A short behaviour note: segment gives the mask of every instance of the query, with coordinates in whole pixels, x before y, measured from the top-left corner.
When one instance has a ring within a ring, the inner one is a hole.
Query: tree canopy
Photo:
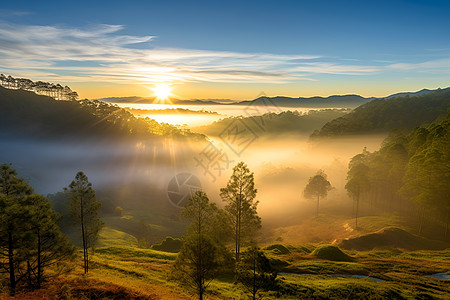
[[[327,196],[329,191],[333,188],[332,187],[330,183],[327,179],[327,175],[321,170],[319,170],[315,176],[311,177],[310,178],[304,190],[304,195],[306,198],[313,199],[317,199],[317,217],[319,214],[319,200],[321,197],[323,198]]]

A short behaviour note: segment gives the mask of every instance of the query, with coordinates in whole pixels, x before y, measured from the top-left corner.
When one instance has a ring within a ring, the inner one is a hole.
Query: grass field
[[[279,271],[277,288],[272,291],[262,291],[259,296],[263,299],[449,299],[450,291],[450,281],[425,276],[438,273],[447,273],[450,269],[450,249],[438,251],[408,251],[394,248],[376,249],[368,251],[346,250],[342,249],[344,256],[336,257],[335,246],[328,246],[323,243],[293,244],[284,243],[265,245],[262,249]],[[100,245],[92,256],[91,268],[88,275],[83,275],[81,256],[75,261],[70,263],[71,271],[61,275],[45,285],[42,290],[18,295],[15,299],[195,299],[195,295],[171,277],[172,266],[177,254],[146,249],[136,248],[136,238],[131,234],[134,227],[142,219],[154,222],[152,228],[159,228],[161,234],[168,232],[174,234],[183,228],[178,221],[154,217],[141,213],[132,212],[120,217],[111,217],[105,220],[106,226],[101,233]],[[232,275],[218,277],[209,284],[206,299],[248,299],[248,294],[240,284],[236,284]],[[359,231],[358,235],[378,230],[382,223],[383,219],[366,218],[367,224]],[[316,220],[310,220],[327,227],[325,217],[321,216]],[[346,220],[337,220],[341,227]],[[394,219],[389,225],[399,225]],[[4,287],[3,295],[7,294]],[[1,299],[10,299],[5,296]]]

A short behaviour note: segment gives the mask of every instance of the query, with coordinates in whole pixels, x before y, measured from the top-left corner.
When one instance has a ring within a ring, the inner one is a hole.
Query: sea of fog
[[[224,118],[240,116],[256,116],[268,113],[278,113],[290,110],[305,113],[311,110],[315,110],[318,108],[287,107],[252,105],[247,106],[243,105],[181,105],[159,104],[148,104],[126,103],[118,103],[116,104],[123,108],[128,108],[144,110],[135,115],[152,118],[157,121],[180,126],[195,127],[209,124]],[[187,109],[193,111],[206,111],[218,114],[209,114],[203,113],[195,114],[169,113],[171,114],[152,113],[152,110],[177,109],[175,108]],[[144,112],[146,110],[149,112]]]
[[[11,163],[18,171],[20,176],[27,179],[37,193],[46,194],[61,191],[70,184],[78,171],[84,171],[100,196],[109,197],[125,209],[141,209],[172,216],[179,216],[180,208],[175,205],[169,195],[170,183],[179,173],[190,174],[198,178],[201,187],[208,195],[211,200],[221,206],[220,188],[225,187],[235,165],[243,160],[255,175],[255,184],[258,191],[257,198],[259,202],[258,211],[266,224],[295,224],[303,214],[310,214],[314,209],[314,203],[303,199],[303,190],[309,178],[320,169],[324,171],[335,189],[330,193],[327,201],[338,205],[352,205],[344,188],[348,163],[353,156],[361,152],[365,146],[370,151],[376,151],[385,136],[359,136],[311,143],[306,136],[290,135],[282,135],[268,139],[263,136],[256,136],[247,140],[223,140],[219,137],[210,139],[211,143],[167,138],[125,141],[106,140],[62,141],[55,140],[39,141],[28,139],[0,139],[0,163]],[[144,104],[120,104],[124,107],[132,107],[136,109],[157,109],[178,108],[213,111],[219,114],[168,114],[165,121],[162,115],[155,114],[155,119],[174,124],[187,123],[191,126],[202,125],[227,116],[253,115],[290,110],[293,108],[263,107],[248,107],[235,105],[183,106],[175,106]],[[310,109],[295,109],[303,113]]]
[[[0,141],[0,157],[2,163],[11,163],[18,171],[20,176],[26,178],[38,193],[45,194],[61,191],[70,184],[78,170],[86,173],[100,197],[107,196],[126,209],[142,209],[167,215],[178,215],[181,209],[173,204],[168,194],[170,181],[180,173],[188,173],[197,177],[203,190],[207,193],[211,200],[221,206],[223,204],[219,196],[220,188],[225,186],[232,173],[232,169],[239,161],[244,161],[255,175],[255,183],[258,190],[259,212],[266,224],[294,224],[303,215],[314,210],[314,203],[304,199],[302,193],[308,179],[320,169],[324,170],[335,188],[330,194],[327,201],[352,205],[344,188],[348,162],[351,157],[361,152],[365,146],[370,151],[377,150],[382,140],[383,136],[358,137],[315,144],[310,143],[306,138],[284,136],[274,139],[258,138],[252,141],[244,148],[236,151],[235,145],[219,139],[214,139],[212,144],[205,143],[174,141],[169,139],[128,142],[101,141],[67,142],[52,141],[8,140],[4,139]]]

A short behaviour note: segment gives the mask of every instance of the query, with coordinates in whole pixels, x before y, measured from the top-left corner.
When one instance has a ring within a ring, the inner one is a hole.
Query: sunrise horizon
[[[441,2],[416,1],[402,4],[382,1],[369,5],[354,3],[345,7],[328,0],[317,4],[294,3],[285,6],[251,1],[239,5],[239,10],[234,10],[235,3],[221,4],[212,2],[199,8],[175,0],[170,7],[160,3],[146,4],[131,1],[121,15],[120,4],[110,4],[110,9],[104,10],[102,1],[87,10],[80,9],[83,5],[68,8],[73,14],[61,16],[54,13],[56,7],[25,1],[21,4],[5,3],[0,10],[0,38],[2,42],[0,49],[0,73],[69,85],[83,98],[121,97],[135,95],[143,97],[151,96],[153,87],[161,83],[170,85],[174,93],[181,99],[254,99],[257,95],[303,97],[356,94],[366,97],[381,97],[398,92],[442,88],[450,86],[450,45],[444,37],[449,24]],[[171,15],[171,22],[165,21],[163,15]],[[261,22],[259,18],[267,18],[272,22]],[[370,18],[377,13],[383,18]]]

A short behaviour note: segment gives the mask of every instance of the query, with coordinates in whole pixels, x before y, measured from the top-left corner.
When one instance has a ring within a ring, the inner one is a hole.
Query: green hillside
[[[342,136],[360,134],[385,133],[397,128],[406,129],[411,129],[425,122],[431,122],[441,115],[445,114],[450,107],[450,88],[439,90],[428,94],[411,97],[407,96],[388,99],[377,99],[358,107],[350,113],[326,123],[321,129],[314,132],[311,137],[316,138]]]

